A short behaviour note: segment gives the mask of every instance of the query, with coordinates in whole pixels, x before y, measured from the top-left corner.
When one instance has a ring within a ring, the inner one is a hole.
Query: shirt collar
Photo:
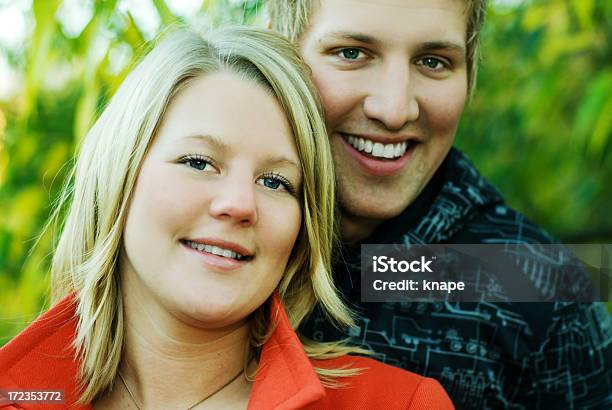
[[[75,313],[76,304],[73,293],[62,300],[42,315],[20,334],[0,350],[0,385],[6,388],[44,390],[63,390],[65,403],[74,403],[77,399],[77,382],[78,362],[75,358],[75,350],[72,345],[75,340],[77,320]],[[29,409],[45,408],[41,404],[24,402],[19,404],[18,408]],[[73,406],[72,409],[91,409],[91,406]]]
[[[65,391],[66,403],[73,403],[77,398],[77,379],[78,363],[75,359],[75,352],[72,347],[76,334],[77,319],[75,315],[76,302],[73,294],[61,301],[40,317],[29,327],[0,351],[0,368],[9,369],[5,375],[0,374],[0,380],[5,387],[49,389],[61,389]],[[263,347],[257,371],[250,396],[248,409],[290,409],[299,408],[325,397],[325,390],[290,323],[279,295],[275,292],[269,300],[269,323],[271,334]],[[90,410],[92,406],[81,406],[74,409]]]
[[[325,390],[314,370],[297,335],[291,325],[279,295],[275,292],[270,299],[269,312],[269,324],[273,329],[271,335],[264,345],[261,355],[249,402],[249,409],[269,408],[274,409],[289,409],[300,408],[322,399],[325,395]]]

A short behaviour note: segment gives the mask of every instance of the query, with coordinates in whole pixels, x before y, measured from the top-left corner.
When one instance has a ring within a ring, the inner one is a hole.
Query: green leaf
[[[171,11],[164,0],[152,0],[153,3],[159,15],[164,26],[169,26],[182,21],[179,17],[175,16]]]
[[[579,24],[582,29],[591,29],[593,25],[593,18],[595,6],[595,0],[573,0],[572,5],[575,11]]]
[[[600,152],[607,139],[606,133],[609,132],[609,125],[604,117],[610,117],[610,110],[606,111],[606,107],[610,104],[612,92],[612,70],[609,69],[598,74],[590,83],[581,101],[574,121],[573,130],[575,137],[584,141],[589,147],[590,153]]]

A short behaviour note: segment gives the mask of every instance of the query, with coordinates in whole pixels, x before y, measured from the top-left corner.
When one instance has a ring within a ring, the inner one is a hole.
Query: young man
[[[343,256],[335,268],[338,287],[360,312],[360,326],[349,334],[353,341],[374,349],[383,361],[439,379],[458,408],[547,408],[611,408],[611,329],[609,316],[601,304],[557,303],[520,304],[464,303],[360,303],[360,272],[359,245],[363,243],[527,243],[550,244],[554,239],[505,204],[499,193],[479,174],[464,154],[451,146],[467,98],[475,83],[480,31],[485,14],[486,0],[269,0],[271,26],[297,43],[320,91],[326,114],[336,168],[342,213]],[[341,336],[322,318],[314,315],[306,329],[314,339],[333,339]]]

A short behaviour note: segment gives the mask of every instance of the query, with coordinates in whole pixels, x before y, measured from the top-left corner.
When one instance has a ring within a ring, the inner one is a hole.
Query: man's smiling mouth
[[[384,143],[374,141],[361,137],[359,137],[348,134],[341,133],[342,138],[358,151],[378,159],[387,159],[394,160],[402,157],[407,151],[417,144],[417,141],[413,140],[409,140],[401,142],[384,144]]]

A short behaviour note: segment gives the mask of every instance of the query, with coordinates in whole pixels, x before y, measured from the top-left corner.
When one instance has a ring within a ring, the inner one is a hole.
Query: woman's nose
[[[217,188],[210,205],[210,212],[213,217],[230,221],[243,226],[247,226],[254,225],[257,221],[257,206],[255,194],[255,184],[251,181],[239,182],[235,181],[224,184],[224,187]]]

